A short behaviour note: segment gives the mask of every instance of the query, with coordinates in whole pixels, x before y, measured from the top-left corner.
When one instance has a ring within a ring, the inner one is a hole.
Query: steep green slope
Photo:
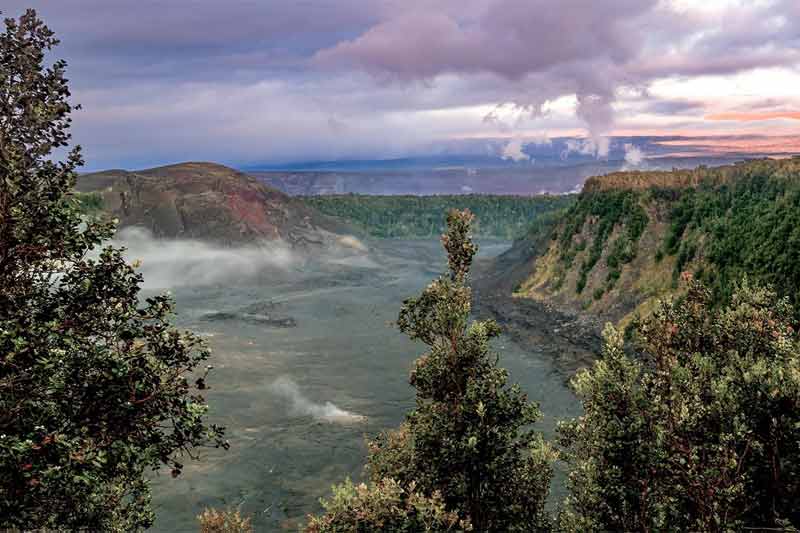
[[[389,196],[352,195],[330,195],[301,197],[307,204],[326,214],[343,218],[361,227],[371,235],[380,238],[425,238],[436,237],[444,232],[446,213],[452,209],[468,209],[476,215],[475,232],[477,236],[511,239],[518,238],[524,234],[531,222],[542,214],[567,207],[574,202],[574,196],[539,196],[531,197],[488,195]]]
[[[587,310],[617,320],[626,318],[635,312],[646,313],[657,298],[682,292],[681,276],[691,275],[708,283],[718,304],[728,300],[736,282],[746,275],[753,281],[769,283],[796,303],[800,302],[800,158],[786,160],[760,160],[710,169],[702,167],[691,171],[617,173],[588,180],[576,203],[566,211],[553,226],[530,234],[516,245],[517,249],[539,244],[525,258],[527,275],[517,280],[516,295],[550,302],[570,308]],[[550,232],[543,245],[541,231]]]

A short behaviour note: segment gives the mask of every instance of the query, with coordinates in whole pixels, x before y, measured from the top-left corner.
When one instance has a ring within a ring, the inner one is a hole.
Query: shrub
[[[239,509],[226,509],[222,511],[212,508],[206,508],[197,518],[200,525],[200,533],[253,533],[254,530],[251,523],[251,519],[247,517],[242,517]]]
[[[457,513],[447,511],[440,493],[435,492],[429,498],[416,491],[413,481],[406,489],[393,479],[385,479],[369,485],[363,483],[356,486],[349,479],[340,485],[333,487],[332,497],[328,500],[320,500],[326,513],[320,517],[310,517],[306,532],[313,533],[380,532],[384,531],[401,532],[441,532],[472,531],[470,523],[460,518]]]
[[[800,341],[793,317],[793,310],[786,299],[779,299],[773,291],[743,283],[725,308],[715,309],[709,290],[694,281],[684,299],[665,303],[649,318],[635,325],[632,335],[638,358],[626,356],[621,333],[607,325],[602,356],[591,369],[580,372],[572,383],[583,403],[584,416],[558,426],[564,455],[570,466],[569,493],[558,518],[563,531],[723,531],[783,527],[800,522],[800,477]]]

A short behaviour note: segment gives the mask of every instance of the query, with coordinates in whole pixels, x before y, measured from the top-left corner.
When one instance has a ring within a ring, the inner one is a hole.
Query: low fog
[[[157,239],[146,229],[139,227],[128,227],[120,230],[110,245],[126,248],[125,256],[144,277],[143,288],[148,289],[163,289],[220,285],[229,285],[253,280],[264,275],[281,276],[315,267],[332,265],[374,269],[377,265],[368,255],[368,247],[353,236],[338,237],[327,246],[311,254],[294,250],[284,241],[263,241],[256,244],[226,247],[205,241],[185,239]]]

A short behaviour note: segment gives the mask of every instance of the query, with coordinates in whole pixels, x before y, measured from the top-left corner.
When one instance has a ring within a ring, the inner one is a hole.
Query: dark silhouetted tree
[[[112,531],[135,531],[151,525],[153,518],[146,472],[165,464],[177,476],[181,470],[181,457],[201,445],[225,446],[221,428],[205,424],[206,404],[196,391],[205,388],[205,374],[194,371],[210,355],[195,336],[175,330],[169,323],[173,303],[164,295],[139,302],[140,275],[126,263],[120,250],[99,245],[113,235],[113,223],[82,216],[80,203],[72,194],[81,158],[79,147],[67,152],[71,108],[63,60],[47,65],[45,54],[59,42],[31,9],[17,20],[5,19],[5,31],[0,36],[0,528]],[[64,161],[54,159],[65,152]]]

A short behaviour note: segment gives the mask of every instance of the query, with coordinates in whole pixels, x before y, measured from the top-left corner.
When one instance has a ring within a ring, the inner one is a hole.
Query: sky
[[[3,0],[3,17],[14,17],[33,7],[63,42],[52,55],[67,60],[74,102],[84,107],[74,115],[73,140],[83,146],[88,168],[137,168],[185,160],[211,160],[237,165],[309,160],[374,159],[432,154],[449,149],[463,139],[506,138],[511,155],[522,145],[561,136],[582,136],[601,158],[609,135],[800,135],[800,0],[89,0]]]

